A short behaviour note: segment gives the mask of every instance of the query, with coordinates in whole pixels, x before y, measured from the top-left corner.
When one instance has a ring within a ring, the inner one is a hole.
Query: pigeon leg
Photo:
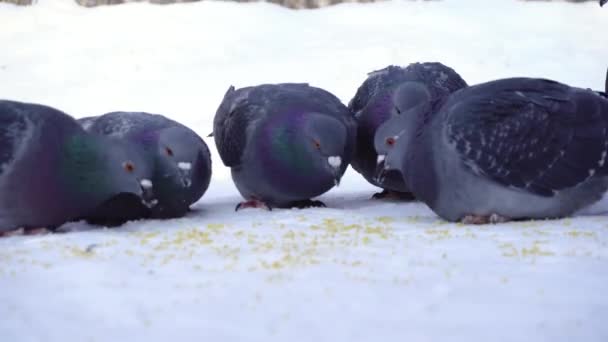
[[[269,205],[262,201],[257,199],[253,199],[237,204],[235,208],[235,212],[241,209],[250,208],[255,208],[264,209],[269,211],[273,210],[272,209]]]
[[[326,206],[323,202],[316,200],[302,200],[300,201],[295,201],[291,203],[290,202],[290,207],[295,208],[303,209],[306,208],[313,208],[326,207]]]
[[[25,228],[21,227],[21,228],[3,232],[0,232],[0,237],[22,236],[23,235],[42,235],[47,234],[52,232],[53,231],[44,227],[36,228]]]
[[[383,200],[408,201],[411,201],[415,200],[415,196],[412,193],[408,192],[401,192],[384,189],[382,192],[376,193],[372,196],[372,199]]]
[[[510,219],[506,217],[494,213],[486,216],[482,215],[468,215],[464,216],[461,220],[462,223],[467,224],[481,225],[482,224],[491,224],[504,223],[510,221]]]
[[[24,228],[17,228],[17,229],[1,232],[0,233],[0,237],[7,237],[24,235]]]
[[[51,232],[53,231],[44,227],[39,227],[41,228],[33,228],[25,229],[24,234],[25,235],[41,235],[53,233]]]

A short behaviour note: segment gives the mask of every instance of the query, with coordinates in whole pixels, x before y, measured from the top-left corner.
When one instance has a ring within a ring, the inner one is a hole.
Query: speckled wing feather
[[[543,196],[551,196],[557,191],[575,186],[597,173],[607,173],[606,155],[608,147],[608,102],[595,92],[570,87],[553,81],[539,79],[515,78],[491,82],[465,89],[455,94],[447,113],[447,141],[454,145],[465,165],[477,174],[483,175],[503,185],[521,189]]]
[[[214,117],[214,124],[213,134],[220,157],[226,166],[231,167],[239,165],[247,140],[247,128],[254,117],[260,113],[262,107],[255,103],[256,101],[255,97],[251,97],[252,88],[244,88],[236,90],[232,85],[226,93]]]
[[[25,133],[29,126],[24,114],[19,116],[19,108],[12,106],[10,101],[0,101],[5,105],[0,106],[0,176],[2,176],[16,156],[21,146],[25,140]]]
[[[352,113],[356,113],[366,107],[372,97],[376,96],[383,90],[408,81],[421,82],[427,85],[432,94],[436,97],[451,93],[468,85],[461,76],[451,68],[443,64],[436,62],[426,62],[424,63],[413,63],[404,68],[392,65],[369,73],[368,77],[358,89],[354,97],[349,103],[348,107]]]
[[[348,105],[349,110],[354,114],[355,114],[364,108],[369,102],[371,98],[378,94],[379,90],[389,87],[393,84],[400,82],[402,82],[402,78],[404,74],[404,69],[398,66],[392,65],[382,69],[373,71],[369,73],[367,78],[358,89],[355,95],[351,100]]]
[[[138,112],[111,112],[100,116],[83,118],[77,120],[82,127],[87,131],[103,135],[120,138],[130,134],[136,134],[140,131],[151,131],[174,126],[179,124],[161,115]]]

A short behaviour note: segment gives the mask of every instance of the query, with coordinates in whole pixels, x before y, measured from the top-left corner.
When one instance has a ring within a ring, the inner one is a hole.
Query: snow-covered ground
[[[320,198],[328,203],[328,209],[232,211],[240,199],[210,140],[206,139],[214,153],[212,186],[186,219],[132,222],[117,229],[100,229],[73,222],[65,227],[79,232],[0,239],[0,341],[9,341],[416,341],[608,341],[608,217],[590,216],[553,221],[513,223],[482,227],[447,224],[422,205],[367,200],[376,189],[350,170],[339,187]],[[0,3],[0,97],[49,104],[79,117],[120,109],[164,113],[194,128],[202,136],[210,132],[213,115],[228,85],[243,86],[271,82],[308,82],[333,92],[346,103],[370,70],[417,61],[440,61],[455,68],[470,84],[508,76],[544,76],[577,86],[602,89],[608,60],[608,9],[600,9],[597,3],[527,2],[508,0],[395,1],[361,5],[348,3],[320,10],[292,11],[272,5],[204,2],[166,6],[139,4],[84,9],[68,1],[40,0],[36,6],[24,8]]]

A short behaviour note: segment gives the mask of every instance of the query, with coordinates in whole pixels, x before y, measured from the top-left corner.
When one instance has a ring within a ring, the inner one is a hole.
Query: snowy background
[[[444,223],[423,205],[372,201],[368,199],[376,190],[350,169],[340,186],[321,197],[329,209],[232,211],[240,198],[210,139],[205,139],[214,153],[212,185],[191,214],[181,220],[131,222],[112,230],[73,222],[63,227],[76,233],[0,238],[0,340],[5,341],[389,341],[608,341],[608,217],[594,216],[478,227]],[[271,82],[307,82],[333,92],[347,104],[368,72],[392,64],[404,65],[417,61],[440,61],[456,69],[471,84],[509,76],[546,77],[577,86],[603,89],[608,59],[608,11],[596,3],[528,2],[509,0],[394,1],[371,4],[343,4],[319,10],[294,11],[265,3],[241,4],[209,1],[163,7],[140,3],[85,9],[70,1],[41,0],[33,8],[0,4],[0,98],[45,103],[78,117],[118,110],[146,111],[165,114],[188,125],[205,137],[211,130],[213,115],[226,89]]]

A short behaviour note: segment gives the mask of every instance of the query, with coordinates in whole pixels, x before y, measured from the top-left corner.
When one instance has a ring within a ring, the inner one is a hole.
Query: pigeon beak
[[[378,184],[382,184],[384,182],[386,174],[387,168],[388,170],[388,165],[385,163],[386,155],[378,155],[377,160],[377,164],[375,172],[375,180]]]
[[[189,187],[192,185],[191,176],[192,163],[188,162],[178,162],[177,165],[181,179],[182,185],[185,187]]]
[[[211,133],[206,136],[208,137],[214,137],[214,133],[212,131]]]
[[[151,208],[157,205],[158,204],[158,200],[153,197],[155,197],[153,191],[153,183],[148,179],[141,179],[140,181],[140,185],[142,192],[141,198],[142,202],[146,207]]]
[[[334,176],[334,182],[335,186],[339,186],[340,182],[340,170],[342,165],[342,161],[340,156],[332,156],[328,157],[328,164],[331,166],[332,172]]]

